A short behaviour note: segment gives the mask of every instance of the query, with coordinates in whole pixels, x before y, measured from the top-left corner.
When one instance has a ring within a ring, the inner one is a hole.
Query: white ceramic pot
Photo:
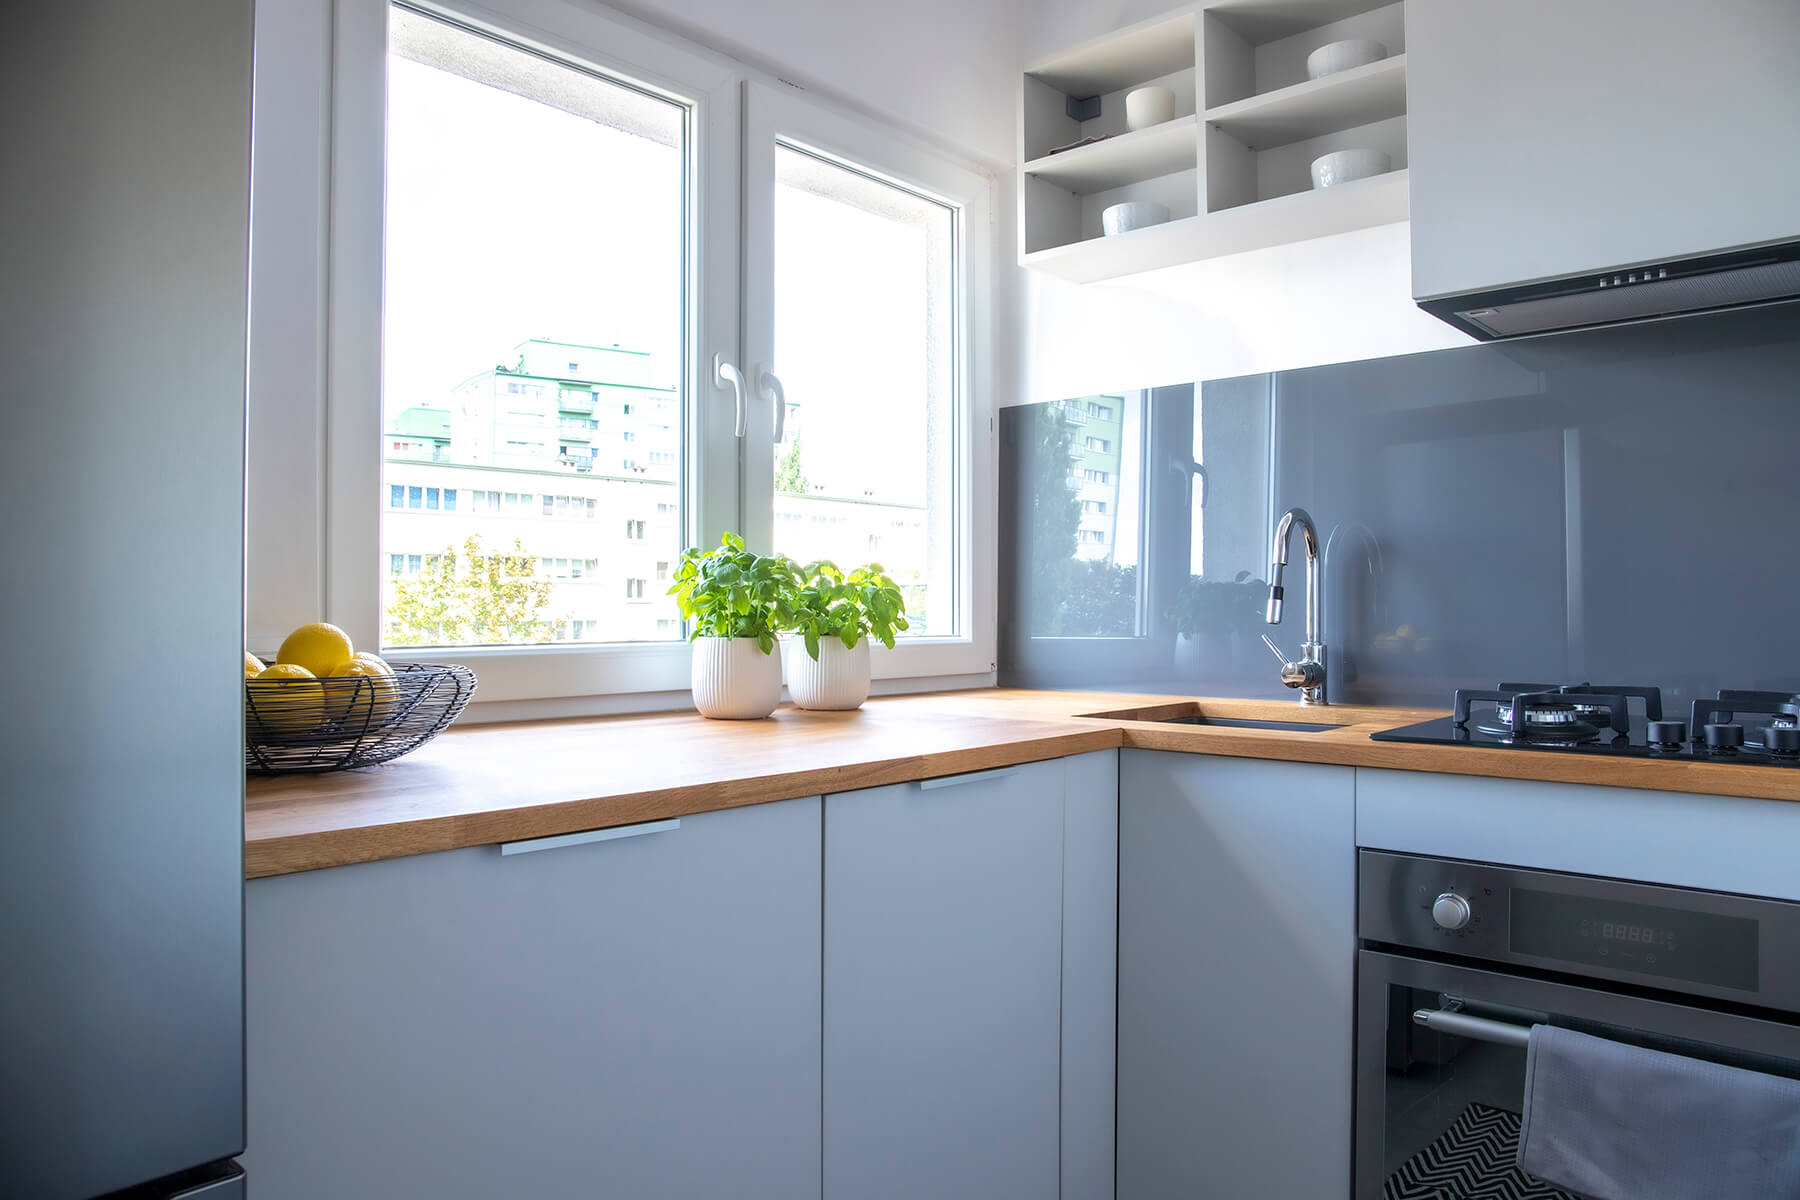
[[[1125,96],[1126,124],[1128,131],[1135,131],[1171,121],[1175,114],[1175,95],[1171,89],[1163,86],[1149,86],[1132,90]]]
[[[811,710],[850,710],[860,707],[869,695],[871,676],[869,639],[864,635],[853,648],[846,648],[840,639],[831,638],[820,641],[818,662],[811,658],[802,639],[794,638],[787,643],[787,674],[789,693],[797,706]]]
[[[1112,205],[1102,211],[1102,227],[1105,236],[1113,236],[1134,230],[1167,222],[1170,216],[1169,209],[1162,204],[1145,201],[1135,201]]]
[[[1314,189],[1322,189],[1385,173],[1390,169],[1390,157],[1384,152],[1371,149],[1350,149],[1330,153],[1313,160],[1310,167],[1312,181]]]
[[[764,654],[755,638],[700,637],[692,643],[691,685],[695,706],[703,716],[718,719],[757,719],[769,716],[779,704],[782,678],[779,641],[774,652]]]
[[[1315,50],[1307,57],[1306,66],[1309,79],[1317,80],[1326,76],[1383,60],[1388,56],[1388,48],[1380,42],[1363,39],[1350,39],[1330,43]]]

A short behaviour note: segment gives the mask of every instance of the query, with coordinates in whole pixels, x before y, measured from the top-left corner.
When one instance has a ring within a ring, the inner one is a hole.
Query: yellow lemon
[[[334,625],[319,622],[298,627],[284,640],[277,654],[278,664],[291,664],[303,667],[313,676],[325,676],[355,656],[349,635]]]
[[[265,664],[253,654],[246,650],[244,658],[245,679],[256,678],[265,668]]]
[[[355,653],[354,659],[365,661],[379,668],[382,674],[393,674],[390,664],[375,654],[364,651]]]
[[[332,675],[332,679],[359,680],[356,684],[327,684],[335,719],[347,722],[360,723],[371,718],[379,724],[393,713],[400,695],[400,690],[388,665],[376,656],[359,656],[337,667]]]
[[[268,667],[248,683],[248,703],[254,718],[265,730],[279,732],[298,732],[312,728],[323,716],[325,695],[323,687],[305,667],[294,664],[278,663]]]

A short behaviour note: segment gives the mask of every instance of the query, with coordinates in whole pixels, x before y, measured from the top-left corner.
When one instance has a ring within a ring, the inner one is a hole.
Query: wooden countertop
[[[688,712],[459,727],[411,755],[381,767],[329,774],[252,777],[247,784],[246,875],[254,878],[505,841],[519,840],[984,769],[1121,747],[1800,801],[1800,772],[1727,764],[1606,759],[1550,753],[1373,742],[1369,733],[1444,715],[1441,711],[1343,706],[1308,711],[1291,702],[1072,692],[988,689],[873,699],[855,713],[815,713],[784,707],[769,721],[716,722]],[[1211,715],[1337,724],[1343,727],[1316,733],[1158,724],[1156,718],[1196,711]]]

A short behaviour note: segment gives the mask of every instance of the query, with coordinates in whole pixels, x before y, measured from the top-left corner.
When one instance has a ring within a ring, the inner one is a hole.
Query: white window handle
[[[745,379],[736,365],[724,359],[722,354],[715,354],[714,364],[715,376],[715,386],[723,387],[730,385],[735,397],[734,437],[742,438],[746,435]]]
[[[779,378],[770,370],[759,366],[757,377],[757,385],[759,393],[770,401],[774,408],[774,443],[779,445],[784,441],[786,408],[785,393]]]

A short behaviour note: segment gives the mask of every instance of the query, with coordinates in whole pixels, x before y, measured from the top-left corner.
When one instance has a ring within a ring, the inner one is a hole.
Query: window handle
[[[730,386],[735,396],[735,408],[734,437],[743,438],[747,432],[745,398],[744,394],[745,382],[744,377],[736,365],[724,359],[722,354],[715,354],[714,364],[715,374],[715,385],[721,387]]]
[[[778,445],[784,441],[786,405],[784,387],[773,371],[759,367],[757,377],[757,385],[759,393],[770,400],[774,407],[774,429],[773,442]]]

